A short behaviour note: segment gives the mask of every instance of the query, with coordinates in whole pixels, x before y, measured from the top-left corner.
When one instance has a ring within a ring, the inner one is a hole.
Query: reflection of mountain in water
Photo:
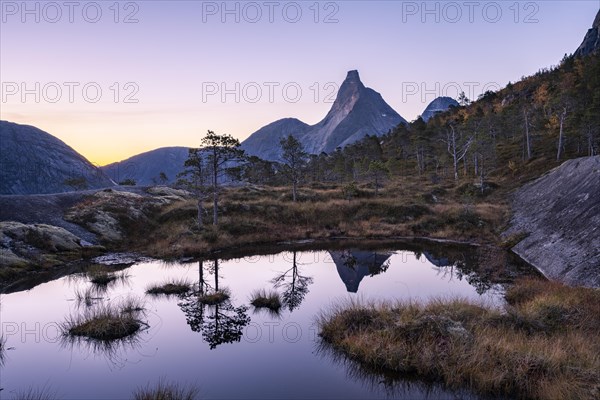
[[[386,271],[389,266],[389,258],[393,252],[376,252],[353,250],[346,250],[344,251],[331,251],[329,252],[333,260],[336,265],[339,276],[346,286],[348,292],[354,293],[358,292],[359,284],[365,276],[373,276]]]
[[[422,253],[430,263],[438,267],[444,267],[453,265],[453,264],[448,258],[444,257],[437,257],[433,254],[430,252],[426,251]]]

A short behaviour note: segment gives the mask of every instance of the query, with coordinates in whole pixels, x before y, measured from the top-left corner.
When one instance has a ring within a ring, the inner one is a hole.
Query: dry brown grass
[[[464,196],[455,193],[454,185],[446,183],[436,185],[416,179],[406,179],[402,181],[391,181],[376,199],[365,185],[359,187],[366,195],[348,200],[344,198],[343,185],[334,184],[300,188],[300,201],[294,203],[289,198],[289,189],[276,187],[256,187],[227,188],[223,190],[219,207],[220,218],[218,228],[210,225],[211,203],[205,203],[207,225],[202,231],[198,231],[195,220],[196,204],[194,199],[173,203],[160,210],[155,216],[155,220],[144,234],[132,239],[133,249],[158,257],[198,256],[214,250],[286,240],[321,239],[336,237],[361,238],[385,238],[403,236],[416,236],[471,241],[482,243],[497,243],[498,231],[505,221],[508,208],[505,203],[480,199],[465,200]],[[428,201],[427,194],[435,193],[435,202]]]
[[[90,266],[86,271],[86,274],[91,283],[98,286],[108,286],[117,282],[126,282],[128,278],[127,274],[123,272],[119,272],[112,268],[108,266],[99,264]]]
[[[101,341],[109,341],[121,339],[135,334],[144,324],[140,319],[140,315],[143,311],[143,304],[137,300],[132,298],[128,298],[117,304],[103,304],[87,309],[82,313],[78,315],[73,315],[68,318],[63,325],[63,330],[65,335],[74,336],[79,336]]]
[[[424,378],[442,381],[451,388],[468,388],[479,393],[538,399],[596,399],[600,394],[600,291],[590,289],[572,288],[544,281],[525,280],[518,283],[507,292],[508,307],[504,310],[497,310],[463,300],[435,300],[427,304],[410,303],[375,305],[352,304],[335,308],[321,318],[321,335],[324,341],[351,358],[371,368],[394,371],[398,373],[415,373]]]
[[[107,221],[116,221],[118,226],[110,228],[124,234],[121,240],[103,240],[109,250],[123,250],[134,251],[161,258],[176,258],[184,256],[201,256],[213,251],[302,239],[361,238],[383,239],[397,237],[425,237],[484,243],[498,243],[499,228],[506,222],[508,208],[504,199],[506,190],[502,187],[483,197],[464,190],[473,186],[473,180],[466,179],[456,183],[451,180],[434,181],[427,176],[406,175],[387,180],[376,198],[371,184],[362,181],[356,184],[356,194],[349,200],[344,192],[345,183],[313,183],[299,188],[299,202],[292,202],[290,188],[252,185],[222,188],[219,205],[219,226],[211,226],[212,204],[208,200],[204,205],[206,213],[202,230],[197,229],[196,214],[196,200],[191,197],[166,203],[152,197],[131,196],[121,193],[101,192],[84,200],[71,210],[71,220],[93,229],[99,209]]]
[[[254,307],[258,309],[263,308],[276,312],[281,309],[282,305],[281,297],[278,292],[272,291],[268,292],[263,289],[254,292],[251,296],[251,303]]]
[[[220,304],[224,302],[230,298],[230,293],[228,289],[220,289],[222,290],[215,291],[208,293],[203,294],[198,297],[198,301],[203,304],[210,305],[216,305]]]
[[[182,279],[174,279],[163,283],[151,285],[146,289],[146,293],[152,295],[164,295],[168,296],[177,295],[182,295],[188,292],[192,289],[192,285],[189,281]]]

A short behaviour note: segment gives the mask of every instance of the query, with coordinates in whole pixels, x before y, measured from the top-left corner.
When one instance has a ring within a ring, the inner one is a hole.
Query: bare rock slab
[[[536,180],[520,188],[515,194],[512,201],[513,215],[506,236],[519,236],[525,238],[513,247],[513,251],[542,272],[546,277],[571,285],[591,287],[600,287],[600,156],[594,156],[569,160]]]

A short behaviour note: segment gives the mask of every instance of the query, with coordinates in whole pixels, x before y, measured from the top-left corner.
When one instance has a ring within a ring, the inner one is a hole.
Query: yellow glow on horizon
[[[325,114],[330,105],[326,104],[316,108],[291,105],[268,104],[263,106],[232,110],[226,105],[212,108],[208,107],[192,112],[186,110],[153,112],[149,111],[127,112],[116,112],[110,109],[96,112],[57,112],[60,110],[40,108],[32,109],[23,105],[12,105],[3,109],[0,119],[16,123],[34,126],[61,140],[95,165],[102,166],[127,159],[133,156],[162,147],[182,146],[189,147],[199,146],[201,139],[208,129],[221,133],[228,133],[242,141],[259,128],[278,119],[292,116],[297,117],[311,124],[318,122]],[[235,113],[236,118],[231,118],[231,113]]]
[[[5,107],[0,115],[0,119],[20,124],[31,125],[44,131],[61,140],[95,165],[102,166],[127,159],[133,156],[162,147],[182,146],[189,147],[199,146],[201,139],[208,129],[221,133],[228,133],[242,141],[259,128],[278,119],[303,113],[311,118],[303,119],[307,123],[316,123],[326,112],[327,105],[311,110],[297,105],[292,108],[287,105],[272,104],[252,109],[232,111],[225,105],[216,110],[190,112],[190,110],[182,110],[178,112],[150,112],[122,113],[107,111],[98,113],[86,112],[57,112],[53,110],[42,109],[32,110],[21,105]],[[237,115],[236,119],[228,117],[233,113]]]

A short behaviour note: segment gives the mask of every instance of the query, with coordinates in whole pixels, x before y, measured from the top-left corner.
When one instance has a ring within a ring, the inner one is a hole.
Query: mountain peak
[[[407,122],[385,102],[380,94],[369,88],[365,87],[361,81],[357,70],[349,70],[346,78],[340,86],[335,100],[325,118],[316,124],[309,126],[295,119],[296,123],[270,124],[253,133],[242,145],[249,155],[255,155],[268,160],[279,161],[281,151],[278,138],[291,134],[303,143],[305,150],[311,154],[328,153],[336,149],[355,142],[363,138],[367,135],[383,135],[401,123]]]
[[[357,70],[348,71],[346,78],[343,82],[339,89],[338,94],[336,101],[342,101],[349,97],[357,96],[359,92],[366,88],[361,81],[359,74]]]
[[[348,71],[347,76],[345,80],[347,81],[351,81],[360,82],[360,79],[358,70],[350,70],[352,71]]]

